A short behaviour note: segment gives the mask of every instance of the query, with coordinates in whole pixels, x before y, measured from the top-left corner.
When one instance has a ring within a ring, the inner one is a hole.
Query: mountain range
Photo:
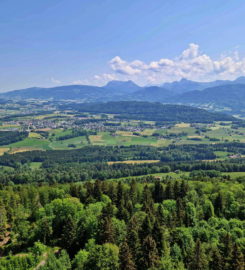
[[[146,101],[168,103],[184,104],[207,108],[213,110],[225,110],[232,113],[241,113],[245,114],[245,77],[240,77],[233,81],[221,80],[210,82],[197,82],[184,79],[170,83],[165,83],[159,86],[154,86],[142,87],[136,84],[132,81],[111,81],[102,87],[87,85],[71,85],[48,88],[35,87],[7,92],[0,94],[0,99],[35,99],[68,100],[75,100],[81,102],[95,102],[118,101]]]

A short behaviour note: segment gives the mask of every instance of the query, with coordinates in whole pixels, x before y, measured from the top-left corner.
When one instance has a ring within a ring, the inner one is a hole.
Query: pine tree
[[[164,190],[163,186],[160,181],[156,181],[154,185],[153,198],[156,203],[161,203],[163,201],[164,197]]]
[[[114,243],[115,241],[114,230],[111,217],[104,217],[101,221],[100,225],[100,229],[99,240],[101,244],[108,243]]]
[[[7,219],[7,215],[6,210],[2,202],[0,200],[0,239],[4,237],[6,229]]]
[[[140,269],[144,270],[148,270],[149,268],[153,268],[158,266],[160,258],[159,258],[155,240],[149,235],[144,239],[142,246],[142,250],[140,262]]]
[[[239,247],[235,242],[234,246],[231,259],[230,270],[244,270],[245,265],[244,258],[243,254],[242,253],[239,248]]]
[[[182,199],[180,198],[178,198],[177,201],[176,205],[177,209],[176,218],[178,219],[176,220],[177,226],[182,226],[184,222],[185,218],[185,207]]]
[[[137,201],[137,183],[134,179],[130,184],[130,197],[132,201],[132,202],[134,205]]]
[[[130,218],[133,214],[133,204],[131,200],[129,200],[131,199],[127,200],[125,206],[130,216]]]
[[[146,212],[148,214],[153,214],[154,212],[154,202],[152,196],[152,194],[148,186],[146,185],[143,192],[143,205],[142,210]]]
[[[229,269],[231,261],[231,259],[233,252],[233,245],[231,236],[228,232],[221,240],[221,249],[223,260],[223,269]]]
[[[100,180],[96,180],[95,184],[94,185],[94,189],[93,196],[97,201],[101,200],[102,192],[101,182]]]
[[[174,199],[175,195],[174,197],[174,192],[172,182],[168,182],[168,185],[167,183],[165,191],[166,199]]]
[[[166,222],[164,214],[164,209],[162,204],[158,204],[160,205],[158,206],[156,215],[157,219],[162,226],[165,225]]]
[[[180,187],[180,197],[183,199],[186,195],[189,189],[189,187],[187,181],[182,180]]]
[[[127,234],[126,239],[127,239],[127,243],[129,247],[132,252],[133,257],[134,261],[136,264],[137,265],[139,264],[140,256],[140,251],[141,245],[138,232],[139,226],[139,225],[136,218],[132,217],[129,222],[127,230]]]
[[[152,235],[156,243],[159,255],[162,256],[168,255],[165,253],[168,253],[168,245],[166,240],[165,237],[166,236],[164,228],[160,224],[158,221],[155,221],[152,232]]]
[[[111,199],[113,204],[115,204],[117,200],[117,193],[116,188],[114,183],[109,183],[108,194],[107,194]]]
[[[201,243],[199,239],[197,239],[192,260],[192,262],[190,264],[190,270],[203,270],[207,269],[207,267],[208,263],[204,252],[203,251]]]
[[[216,198],[214,203],[214,207],[216,214],[218,217],[222,217],[224,208],[224,199],[223,195],[219,192],[217,197]]]
[[[175,181],[173,189],[174,193],[174,198],[176,201],[179,197],[180,199],[181,194],[180,196],[180,185],[178,181]]]
[[[136,268],[131,251],[126,241],[122,243],[120,247],[119,257],[120,259],[120,269],[123,270],[136,270]]]
[[[124,192],[122,183],[120,181],[117,186],[117,195],[116,206],[118,207],[123,199]]]
[[[75,241],[76,237],[77,225],[74,219],[70,214],[67,218],[64,225],[63,226],[60,243],[61,247],[66,249],[71,255],[72,252],[72,247]]]
[[[212,249],[211,254],[211,259],[209,265],[210,270],[222,270],[223,268],[223,263],[221,255],[218,248],[216,247]]]
[[[144,239],[148,236],[152,234],[152,226],[151,221],[148,215],[147,215],[144,220],[141,227],[139,234],[141,241],[142,243]]]
[[[104,206],[102,210],[101,217],[102,219],[106,217],[108,217],[112,218],[114,214],[114,208],[112,204],[112,203],[109,202],[105,207]]]

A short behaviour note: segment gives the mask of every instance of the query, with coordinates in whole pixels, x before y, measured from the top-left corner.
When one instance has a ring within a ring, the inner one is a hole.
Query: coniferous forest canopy
[[[169,270],[218,270],[244,270],[245,236],[245,133],[243,120],[222,114],[209,112],[186,106],[164,105],[158,103],[124,102],[93,104],[77,104],[69,102],[33,101],[13,101],[3,105],[7,112],[1,116],[0,179],[0,269],[7,270],[47,269],[76,270],[146,270],[150,269]]]

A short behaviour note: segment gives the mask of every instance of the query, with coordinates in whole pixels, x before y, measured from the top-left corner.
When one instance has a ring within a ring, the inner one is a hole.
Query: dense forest
[[[72,132],[69,134],[57,137],[57,140],[65,140],[73,138],[80,136],[86,136],[87,140],[89,135],[95,135],[97,134],[96,131],[93,131],[81,129],[72,129]]]
[[[28,137],[28,132],[11,131],[0,131],[0,145],[6,145],[23,140],[24,138]]]
[[[215,121],[238,121],[234,117],[227,115],[219,113],[214,113],[204,110],[189,106],[179,105],[164,105],[160,103],[141,102],[133,101],[122,101],[120,102],[94,103],[73,104],[65,105],[60,106],[61,109],[71,109],[76,110],[80,112],[101,113],[105,113],[114,114],[116,118],[125,119],[144,120],[157,121],[184,122],[193,123],[191,122],[207,123]]]
[[[202,161],[180,162],[161,162],[153,163],[133,164],[117,163],[111,164],[99,162],[83,163],[67,163],[60,164],[52,163],[48,164],[44,163],[42,167],[38,169],[31,169],[27,163],[14,169],[9,167],[0,171],[0,184],[5,184],[10,185],[15,184],[38,183],[47,183],[51,184],[60,183],[67,183],[83,181],[94,179],[104,180],[109,179],[118,179],[124,177],[149,175],[153,174],[175,172],[175,173],[182,172],[191,172],[189,173],[200,171],[200,174],[192,174],[194,180],[200,176],[214,177],[221,176],[221,173],[238,172],[245,172],[245,166],[244,159],[238,159],[230,161],[224,161],[206,162]],[[238,181],[243,181],[244,177],[240,176]]]
[[[245,214],[244,201],[245,193],[243,184],[230,179],[208,178],[199,175],[196,181],[157,179],[150,177],[141,178],[141,182],[130,179],[125,182],[107,181],[98,181],[73,184],[36,186],[32,185],[1,186],[0,192],[1,204],[0,237],[1,235],[0,252],[3,257],[0,261],[0,269],[14,269],[23,270],[32,269],[63,270],[69,269],[84,270],[120,270],[145,270],[149,269],[170,270],[174,269],[205,270],[243,270],[245,246],[244,235],[244,222]]]
[[[81,149],[67,150],[34,151],[28,152],[17,153],[13,155],[7,154],[7,153],[0,157],[0,165],[16,167],[20,164],[24,164],[30,162],[42,162],[47,167],[54,163],[61,164],[73,162],[104,162],[113,161],[136,160],[160,160],[164,162],[179,161],[210,160],[216,159],[215,151],[226,151],[231,153],[231,155],[236,154],[241,155],[245,154],[245,143],[233,143],[204,145],[205,144],[191,145],[171,145],[167,147],[158,147],[158,148],[150,146],[135,145],[131,146],[86,146]]]

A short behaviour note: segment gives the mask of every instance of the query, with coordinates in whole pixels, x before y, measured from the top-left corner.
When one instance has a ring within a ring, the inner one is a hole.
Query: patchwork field
[[[3,145],[0,151],[0,156],[5,152],[13,153],[26,151],[30,151],[35,149],[42,150],[65,150],[77,148],[81,148],[87,145],[106,145],[104,146],[117,145],[127,146],[134,145],[146,145],[158,147],[163,147],[172,144],[180,145],[185,144],[209,144],[229,142],[245,142],[245,127],[238,127],[234,128],[230,122],[216,122],[212,124],[199,124],[181,123],[160,127],[153,121],[149,121],[123,120],[114,122],[111,119],[108,123],[113,126],[113,122],[119,127],[111,130],[109,125],[105,130],[100,131],[96,123],[84,127],[88,130],[94,131],[96,135],[80,136],[73,137],[72,128],[53,128],[49,127],[35,130],[29,133],[29,137],[20,141],[7,145]],[[55,121],[59,119],[62,114],[54,114],[50,114],[35,116],[40,120],[54,117]],[[216,153],[218,159],[224,159],[229,157],[227,152]],[[0,129],[15,128],[18,126],[13,125],[3,124]],[[102,118],[100,115],[93,115],[93,119],[97,121]],[[63,116],[67,116],[65,113]]]

